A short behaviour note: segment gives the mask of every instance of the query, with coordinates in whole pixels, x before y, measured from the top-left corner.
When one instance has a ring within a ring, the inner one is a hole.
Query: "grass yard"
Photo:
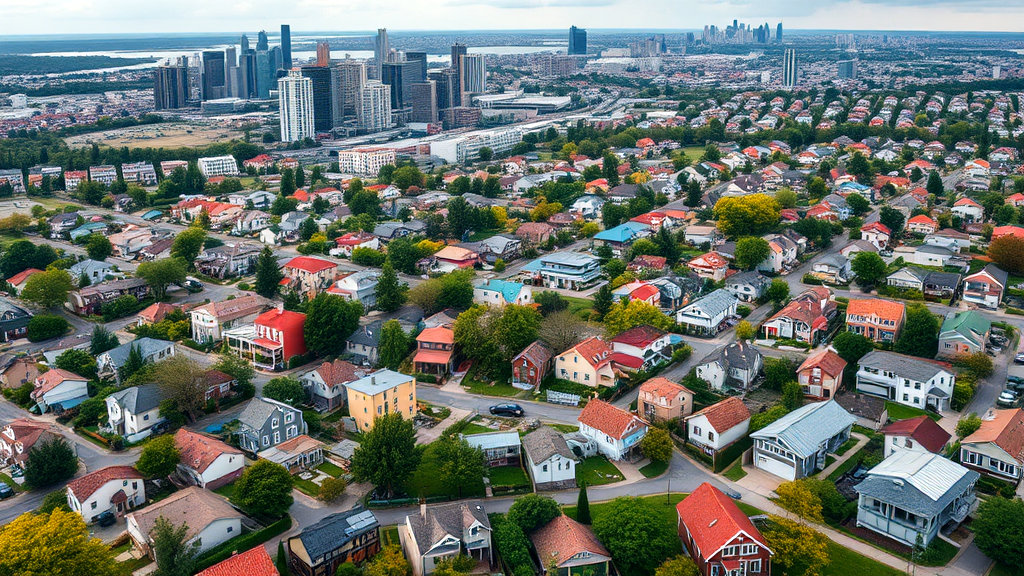
[[[491,486],[531,486],[531,483],[524,469],[519,466],[502,466],[489,468],[485,473],[489,477]]]
[[[325,461],[317,467],[317,469],[335,478],[339,477],[345,474],[345,471],[340,467],[330,462]]]
[[[467,435],[483,433],[495,432],[496,430],[487,427],[473,422],[469,422],[462,430],[462,434]]]
[[[875,560],[859,554],[828,539],[827,543],[828,547],[829,561],[822,571],[820,576],[862,576],[866,575],[877,576],[900,576],[906,573]],[[795,567],[787,573],[798,574],[802,572]]]
[[[1018,572],[1013,568],[1004,564],[996,563],[988,574],[988,576],[1017,576]]]
[[[548,424],[546,425],[562,433],[570,433],[577,432],[580,427],[566,424]]]
[[[921,415],[925,415],[937,422],[942,417],[932,412],[907,406],[893,402],[887,401],[886,406],[889,419],[893,421],[903,420],[913,418]]]
[[[438,473],[440,463],[436,451],[436,442],[426,446],[419,466],[404,487],[404,491],[408,497],[417,498],[421,497],[425,498],[439,496],[458,496],[458,488],[446,486],[442,481]],[[484,496],[484,489],[483,482],[481,477],[479,484],[463,490],[462,497],[467,498]]]
[[[837,456],[841,456],[854,447],[859,440],[851,437],[848,441],[838,448],[835,453]]]
[[[218,488],[214,490],[215,493],[229,499],[232,497],[235,489],[235,483],[233,482]]]
[[[586,320],[590,320],[590,316],[594,304],[592,299],[579,298],[575,297],[562,296],[563,299],[569,302],[568,310],[572,313]]]
[[[588,486],[593,486],[613,483],[624,480],[624,477],[614,464],[602,456],[595,456],[584,459],[578,466],[576,470],[577,484],[584,483]]]
[[[643,474],[646,478],[650,478],[659,476],[665,472],[668,468],[670,462],[664,461],[652,461],[652,462],[640,468],[639,472]]]
[[[474,394],[507,398],[515,396],[523,392],[523,391],[507,383],[499,382],[495,383],[480,381],[475,378],[476,374],[475,370],[471,370],[462,381],[462,386],[467,389],[470,393]]]
[[[726,470],[723,475],[727,478],[734,482],[738,482],[739,480],[743,478],[747,475],[746,471],[742,468],[741,462],[736,462],[733,466]]]
[[[400,544],[400,542],[398,526],[390,526],[381,528],[381,534],[384,545],[396,544]]]
[[[302,479],[297,476],[294,476],[294,487],[303,493],[311,497],[316,498],[319,492],[319,486],[310,480],[306,480]]]

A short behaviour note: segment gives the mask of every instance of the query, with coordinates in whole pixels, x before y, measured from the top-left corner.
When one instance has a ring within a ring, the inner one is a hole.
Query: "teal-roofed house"
[[[960,356],[973,354],[977,352],[984,352],[991,332],[991,321],[977,311],[962,311],[947,313],[940,330],[937,358],[946,359],[955,359]]]
[[[100,222],[89,222],[69,232],[70,240],[75,241],[82,237],[88,236],[97,232],[104,232],[107,228],[106,223]]]
[[[600,277],[602,273],[600,259],[589,254],[574,252],[555,252],[543,256],[529,263],[522,268],[522,272],[532,278],[534,286],[541,286],[574,290],[583,290],[595,283]]]
[[[628,250],[632,243],[637,239],[649,236],[651,232],[650,226],[646,224],[630,221],[610,229],[598,233],[594,238],[597,245],[608,245],[616,255],[621,254]]]
[[[533,295],[532,288],[522,283],[495,279],[491,279],[474,288],[474,303],[495,306],[503,306],[507,304],[528,305],[533,303]]]

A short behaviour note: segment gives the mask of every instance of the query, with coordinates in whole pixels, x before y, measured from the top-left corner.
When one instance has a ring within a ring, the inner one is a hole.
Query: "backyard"
[[[342,468],[330,462],[325,461],[316,467],[312,469],[312,477],[305,479],[301,478],[302,472],[294,476],[295,488],[307,495],[316,498],[319,493],[320,485],[313,481],[318,477],[317,471],[333,478],[341,477],[346,473]]]
[[[437,442],[427,445],[423,453],[420,464],[404,487],[404,491],[407,496],[412,498],[451,497],[459,496],[457,489],[445,485],[438,473],[441,465],[437,455]],[[484,496],[484,485],[481,477],[479,484],[463,490],[461,496],[465,498]]]
[[[585,483],[588,486],[593,486],[614,483],[624,480],[624,477],[614,464],[602,456],[593,456],[583,460],[577,465],[576,472],[577,485]]]
[[[886,401],[886,409],[890,420],[895,421],[913,418],[921,415],[925,415],[937,422],[942,417],[932,412],[892,402]]]

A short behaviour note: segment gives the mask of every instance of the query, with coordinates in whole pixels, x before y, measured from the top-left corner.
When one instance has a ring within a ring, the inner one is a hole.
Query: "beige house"
[[[614,386],[616,382],[615,374],[612,364],[612,350],[608,344],[599,338],[591,337],[559,355],[555,362],[555,374],[557,378],[571,381],[593,387],[604,386]]]
[[[798,382],[801,386],[805,396],[816,398],[827,399],[834,397],[841,388],[844,370],[848,363],[831,349],[827,348],[808,357],[797,370]]]
[[[641,416],[650,422],[676,420],[693,412],[693,392],[682,385],[670,381],[662,377],[656,377],[648,380],[640,386],[638,398],[638,411]]]

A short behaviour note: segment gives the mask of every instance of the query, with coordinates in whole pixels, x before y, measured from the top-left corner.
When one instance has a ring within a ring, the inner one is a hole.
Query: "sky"
[[[309,31],[373,30],[382,26],[392,30],[490,30],[559,29],[574,25],[586,28],[699,29],[708,23],[724,27],[735,18],[747,23],[783,22],[786,29],[979,31],[1024,32],[1024,2],[1017,0],[787,0],[595,0],[141,0],[0,0],[0,34],[235,32],[277,28],[280,23],[290,23],[294,34]]]

